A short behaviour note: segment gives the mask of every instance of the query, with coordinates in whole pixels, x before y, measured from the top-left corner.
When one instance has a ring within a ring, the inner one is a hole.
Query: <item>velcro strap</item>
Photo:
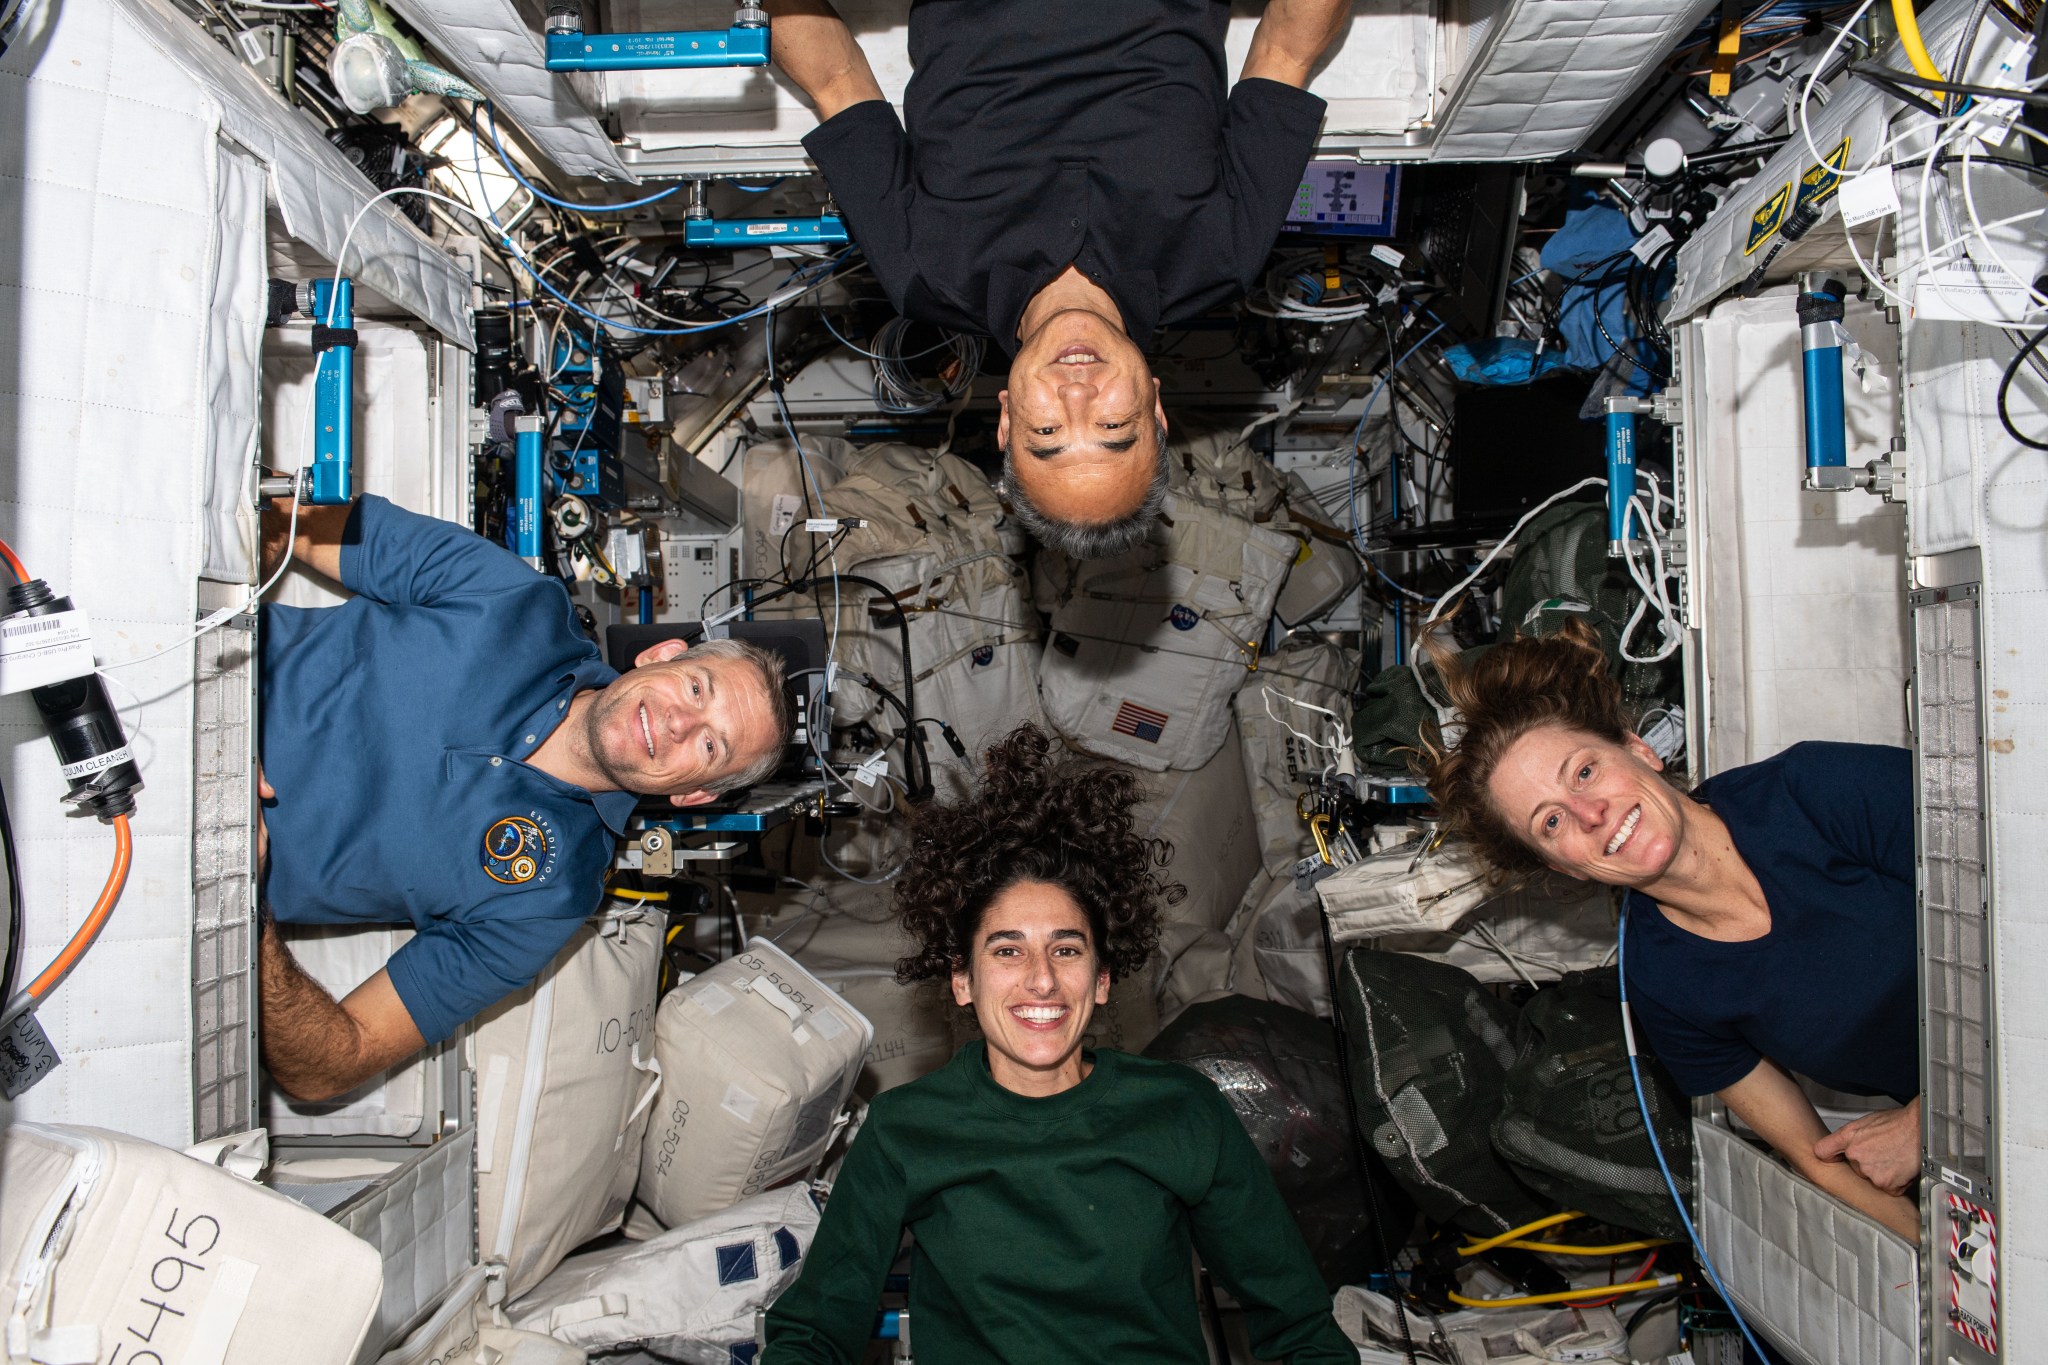
[[[605,1317],[626,1315],[629,1310],[628,1296],[612,1292],[558,1306],[549,1313],[547,1333],[553,1335],[563,1328]]]
[[[337,347],[345,346],[352,348],[358,344],[358,332],[353,327],[341,328],[332,328],[316,322],[312,329],[312,348],[316,353]]]
[[[39,1329],[31,1333],[28,1355],[38,1365],[94,1365],[100,1354],[99,1327],[95,1324],[77,1324]]]

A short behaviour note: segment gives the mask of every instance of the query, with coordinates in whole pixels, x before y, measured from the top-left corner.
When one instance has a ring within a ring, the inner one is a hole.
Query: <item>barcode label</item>
[[[0,633],[10,638],[23,637],[36,634],[69,629],[71,624],[60,616],[30,618],[21,622],[11,622],[0,626]]]
[[[89,674],[95,670],[89,622],[83,610],[71,609],[37,616],[18,616],[0,622],[0,694],[14,694]]]

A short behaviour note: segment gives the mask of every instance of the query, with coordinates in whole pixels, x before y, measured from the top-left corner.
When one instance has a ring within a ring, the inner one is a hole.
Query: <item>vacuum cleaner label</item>
[[[79,762],[60,765],[61,774],[68,783],[90,777],[104,770],[133,761],[133,755],[129,746],[123,745],[115,749],[88,758]]]

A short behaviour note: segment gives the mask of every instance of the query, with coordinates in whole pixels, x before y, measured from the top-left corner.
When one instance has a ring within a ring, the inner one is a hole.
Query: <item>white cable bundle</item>
[[[885,323],[874,338],[875,351],[869,354],[874,371],[873,391],[877,405],[885,412],[906,415],[930,411],[967,395],[980,369],[985,345],[983,339],[942,329],[942,341],[926,350],[907,355],[901,352],[911,321],[898,316]],[[912,374],[906,361],[947,349],[952,357],[949,367],[943,367],[937,383]]]
[[[1269,270],[1259,290],[1246,301],[1249,310],[1263,316],[1320,323],[1348,321],[1369,316],[1377,306],[1377,300],[1366,279],[1347,269],[1339,268],[1337,290],[1329,290],[1325,283],[1327,269],[1320,251],[1292,253]],[[1347,302],[1323,302],[1332,293],[1352,296]]]

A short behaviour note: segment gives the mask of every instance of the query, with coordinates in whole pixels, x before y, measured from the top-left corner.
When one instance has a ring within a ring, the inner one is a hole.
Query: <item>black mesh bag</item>
[[[1354,748],[1367,771],[1377,775],[1409,778],[1425,723],[1435,720],[1435,710],[1424,696],[1413,671],[1405,662],[1386,666],[1368,682],[1353,714]],[[1460,652],[1460,662],[1468,666],[1491,645],[1482,645]],[[1438,691],[1435,667],[1426,661],[1421,666],[1433,689]]]
[[[1357,1118],[1372,1148],[1430,1219],[1479,1234],[1502,1233],[1552,1211],[1519,1183],[1488,1141],[1488,1127],[1500,1110],[1505,1069],[1515,1061],[1513,1011],[1460,968],[1409,955],[1355,947],[1341,959],[1336,1002],[1349,1056]]]
[[[1188,1006],[1146,1049],[1146,1056],[1180,1062],[1207,1074],[1231,1104],[1265,1162],[1330,1289],[1360,1282],[1385,1267],[1381,1233],[1375,1226],[1373,1193],[1386,1226],[1385,1247],[1396,1251],[1404,1243],[1413,1208],[1375,1161],[1369,1174],[1362,1174],[1346,1120],[1336,1044],[1329,1022],[1283,1005],[1234,996]],[[1372,1193],[1364,1187],[1367,1177],[1376,1182]]]
[[[1645,1132],[1627,1058],[1615,968],[1569,975],[1558,985],[1538,991],[1523,1007],[1517,1028],[1518,1058],[1506,1073],[1502,1107],[1491,1128],[1494,1148],[1531,1187],[1553,1200],[1616,1226],[1679,1240],[1686,1236]],[[1653,1057],[1641,1056],[1644,1090],[1666,1158],[1682,1195],[1691,1198],[1692,1148],[1689,1101]]]

